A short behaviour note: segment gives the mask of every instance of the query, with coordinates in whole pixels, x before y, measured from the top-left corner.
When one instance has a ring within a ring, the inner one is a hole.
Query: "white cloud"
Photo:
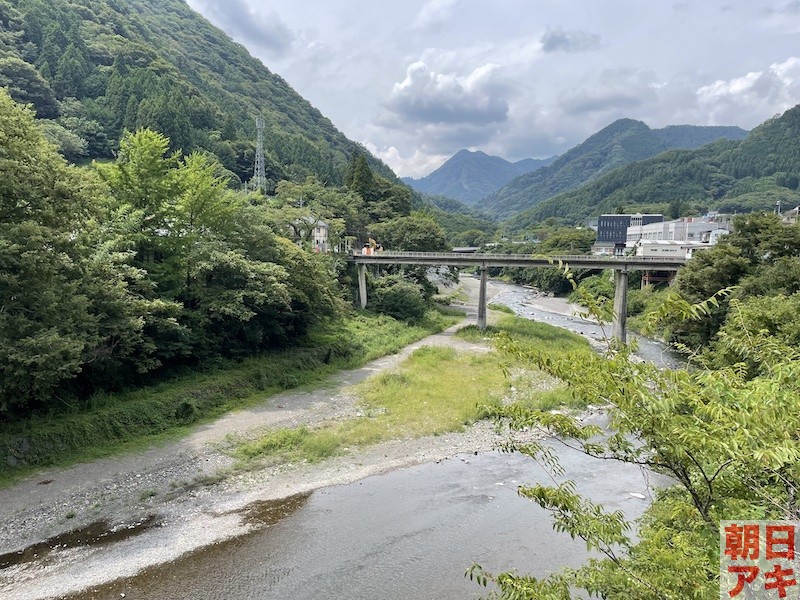
[[[416,149],[410,156],[404,157],[396,147],[392,146],[381,150],[372,144],[368,143],[364,146],[373,154],[381,159],[395,171],[400,177],[408,177],[421,178],[435,170],[443,164],[450,156],[449,154],[429,154]]]
[[[655,99],[655,92],[660,84],[653,73],[629,69],[606,69],[599,73],[597,77],[585,85],[566,92],[560,97],[560,106],[566,114],[576,116],[594,113],[609,113],[623,117],[625,112],[630,113],[646,103],[653,103]]]
[[[431,70],[424,62],[419,61],[408,66],[404,80],[394,84],[391,95],[385,105],[399,120],[402,124],[439,124],[443,123],[484,125],[505,120],[508,112],[508,103],[506,97],[508,86],[497,76],[498,66],[493,64],[485,64],[462,76],[452,73],[438,73]]]
[[[414,29],[423,30],[435,29],[445,25],[451,17],[459,0],[429,0],[421,9],[416,18],[413,25]]]
[[[599,35],[590,33],[585,31],[567,31],[560,29],[546,31],[541,38],[542,50],[547,53],[556,52],[585,52],[599,49],[601,44],[601,39]]]
[[[771,64],[766,70],[749,72],[744,75],[727,80],[719,80],[699,88],[696,93],[699,107],[709,112],[709,122],[715,124],[739,123],[744,119],[752,122],[762,120],[766,114],[781,112],[796,104],[800,98],[800,57],[791,57],[784,62]]]

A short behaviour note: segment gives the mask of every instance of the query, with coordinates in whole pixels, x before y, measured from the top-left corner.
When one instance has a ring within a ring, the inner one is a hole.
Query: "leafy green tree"
[[[0,415],[18,415],[35,408],[51,408],[59,393],[78,377],[88,382],[88,374],[110,371],[110,365],[128,360],[137,362],[135,369],[148,370],[152,347],[144,332],[150,324],[170,324],[169,303],[154,303],[141,297],[137,288],[142,279],[142,272],[125,264],[128,258],[125,248],[118,246],[114,234],[100,224],[105,211],[105,189],[90,173],[68,166],[44,138],[29,111],[13,103],[8,95],[0,89],[0,136],[4,141],[4,158],[0,163],[0,262],[5,266],[0,285]]]
[[[157,263],[169,253],[167,236],[168,222],[172,215],[172,204],[178,193],[178,182],[176,178],[177,155],[168,155],[169,141],[163,134],[146,129],[141,129],[133,133],[127,133],[121,141],[119,154],[116,162],[111,164],[97,164],[96,168],[119,203],[135,211],[138,219],[134,238],[137,248],[136,265],[153,272],[158,270]]]
[[[399,320],[417,320],[423,318],[428,307],[422,288],[399,275],[385,275],[371,280],[371,288],[370,295],[372,299],[370,309],[393,317]]]
[[[800,225],[784,226],[776,214],[754,214],[740,216],[734,219],[734,232],[722,238],[716,246],[698,253],[680,270],[675,285],[686,302],[695,303],[711,296],[718,290],[734,286],[741,286],[732,297],[743,299],[750,294],[792,293],[800,288],[800,271],[795,257],[800,251]],[[672,340],[690,347],[698,348],[709,343],[725,321],[728,308],[727,300],[723,300],[713,310],[709,319],[675,324],[672,333]]]
[[[65,128],[56,121],[46,120],[42,120],[41,125],[44,134],[47,140],[56,146],[61,155],[70,162],[76,162],[88,155],[88,142],[73,132]]]
[[[447,246],[444,230],[438,224],[434,218],[423,212],[415,212],[407,216],[399,217],[380,224],[371,226],[370,231],[373,237],[387,249],[426,252],[434,252],[446,250]]]
[[[269,206],[279,231],[287,233],[291,230],[293,239],[301,242],[307,249],[312,249],[310,241],[314,226],[322,220],[329,226],[329,243],[335,247],[347,237],[363,239],[366,216],[363,209],[364,205],[362,198],[352,191],[324,186],[313,177],[302,183],[282,181],[277,186],[275,198],[270,201]]]
[[[6,87],[15,101],[25,104],[29,103],[34,106],[38,117],[43,118],[56,118],[59,113],[58,104],[54,93],[47,81],[41,76],[34,66],[18,58],[12,57],[0,57],[0,87]]]
[[[514,432],[537,428],[592,457],[639,465],[669,478],[674,484],[659,494],[639,525],[637,540],[629,533],[632,527],[620,512],[612,512],[576,494],[574,482],[520,487],[519,493],[553,513],[555,528],[585,540],[589,549],[598,552],[602,558],[590,560],[585,566],[540,579],[514,573],[488,574],[477,565],[468,573],[482,583],[495,582],[499,598],[570,598],[572,588],[584,588],[589,594],[608,599],[705,599],[719,595],[719,521],[723,519],[797,519],[798,514],[797,493],[800,444],[795,433],[800,424],[796,403],[800,390],[800,352],[763,332],[739,329],[732,331],[737,349],[753,363],[757,374],[754,378],[738,366],[660,370],[647,362],[631,361],[630,348],[612,344],[606,354],[552,355],[505,339],[501,347],[566,382],[573,394],[590,404],[604,405],[610,429],[607,433],[568,414],[536,411],[521,403],[493,409],[494,416],[509,426],[512,437],[507,447],[538,459],[556,476],[564,475],[553,452],[542,442],[521,441]],[[679,314],[698,319],[709,313],[713,300],[693,306],[674,296],[660,311],[660,316]],[[598,314],[590,297],[586,303]]]

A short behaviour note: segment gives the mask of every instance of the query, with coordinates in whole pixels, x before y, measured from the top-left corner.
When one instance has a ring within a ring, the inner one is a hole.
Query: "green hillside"
[[[550,165],[519,177],[477,204],[478,208],[498,218],[505,218],[524,210],[537,202],[578,186],[622,165],[653,156],[668,148],[643,122],[621,118],[562,155]]]
[[[498,218],[508,218],[560,193],[567,192],[627,164],[647,159],[669,149],[695,149],[720,139],[741,139],[748,135],[746,131],[736,127],[708,127],[687,125],[671,126],[653,130],[642,122],[629,119],[620,119],[590,137],[585,141],[562,155],[551,165],[513,180],[495,193],[478,203],[477,207]]]
[[[554,216],[567,223],[581,222],[587,217],[608,212],[640,210],[671,212],[702,212],[712,209],[728,212],[747,212],[755,210],[774,210],[778,201],[785,209],[800,204],[800,105],[754,129],[746,139],[739,141],[721,140],[696,150],[677,150],[666,152],[656,157],[622,167],[581,187],[546,200],[509,220],[512,229],[522,229]]]
[[[274,183],[282,179],[301,180],[311,174],[328,183],[341,183],[349,158],[365,149],[349,140],[277,75],[180,0],[0,0],[0,86],[7,86],[15,100],[34,104],[38,118],[47,119],[46,132],[70,161],[111,158],[118,147],[123,131],[147,127],[160,131],[170,138],[172,150],[209,150],[242,181],[252,175],[255,141],[255,117],[262,113],[266,121],[265,144],[267,177]],[[370,156],[371,167],[384,176],[395,179],[389,168]]]

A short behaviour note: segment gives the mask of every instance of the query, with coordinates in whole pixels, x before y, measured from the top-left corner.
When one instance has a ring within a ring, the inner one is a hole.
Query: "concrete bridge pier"
[[[359,291],[360,305],[362,309],[365,309],[367,305],[367,297],[366,274],[366,264],[358,264],[358,279]]]
[[[480,266],[480,280],[478,304],[477,327],[482,331],[486,329],[487,323],[487,315],[486,292],[488,276],[488,268],[484,266]]]
[[[628,278],[628,273],[627,268],[614,270],[615,289],[612,331],[612,336],[622,343],[626,343],[627,296]]]

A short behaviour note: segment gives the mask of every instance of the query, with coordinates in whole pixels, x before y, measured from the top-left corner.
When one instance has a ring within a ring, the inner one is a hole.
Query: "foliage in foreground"
[[[555,528],[585,540],[588,548],[602,555],[576,570],[568,570],[543,579],[511,573],[489,574],[476,565],[467,574],[484,584],[495,583],[494,598],[566,599],[579,587],[596,596],[609,599],[703,599],[719,596],[719,521],[723,519],[797,519],[800,514],[795,491],[800,483],[800,442],[795,434],[800,428],[800,352],[760,331],[729,332],[743,362],[716,368],[688,368],[663,372],[649,363],[631,360],[631,348],[612,343],[603,355],[550,355],[507,339],[504,346],[508,352],[567,382],[573,394],[592,404],[606,404],[611,433],[604,436],[597,426],[587,426],[569,415],[546,413],[518,405],[496,408],[493,413],[512,433],[508,448],[528,454],[550,469],[554,476],[563,475],[556,460],[541,444],[515,443],[513,432],[535,427],[600,460],[617,460],[641,466],[670,478],[675,485],[661,492],[638,526],[638,541],[630,534],[633,526],[618,512],[611,513],[575,493],[574,484],[522,486],[518,492],[553,513]],[[686,318],[705,318],[720,301],[716,298],[698,305],[665,306],[664,312],[686,311]],[[590,299],[586,302],[597,317],[599,308]]]

